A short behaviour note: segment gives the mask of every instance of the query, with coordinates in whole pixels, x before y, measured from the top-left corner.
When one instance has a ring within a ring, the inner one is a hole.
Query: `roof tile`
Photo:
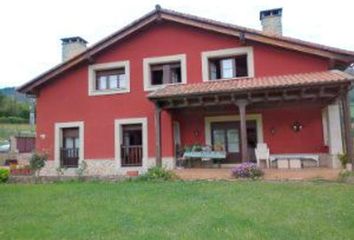
[[[210,93],[237,92],[264,89],[279,88],[312,85],[318,85],[334,83],[349,82],[354,81],[354,76],[348,74],[337,70],[332,70],[328,71],[286,75],[270,76],[266,77],[244,78],[225,80],[217,80],[206,82],[190,84],[182,84],[168,85],[149,94],[148,98],[159,98],[179,96],[194,95]]]

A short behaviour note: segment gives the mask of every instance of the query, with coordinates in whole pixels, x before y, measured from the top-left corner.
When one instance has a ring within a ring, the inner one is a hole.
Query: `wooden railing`
[[[79,155],[79,148],[61,148],[60,151],[60,163],[61,167],[74,168],[78,167]]]
[[[121,145],[121,165],[124,166],[142,166],[142,163],[143,149],[141,145],[133,145],[127,146]]]

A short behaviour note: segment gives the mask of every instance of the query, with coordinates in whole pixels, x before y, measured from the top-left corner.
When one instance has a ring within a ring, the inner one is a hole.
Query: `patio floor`
[[[263,180],[309,180],[313,179],[336,180],[338,177],[339,172],[340,174],[340,169],[320,168],[308,168],[304,169],[263,169],[264,173]],[[226,180],[233,179],[231,175],[231,168],[222,168],[218,169],[208,168],[191,168],[189,169],[178,169],[174,170],[178,177],[184,180]]]

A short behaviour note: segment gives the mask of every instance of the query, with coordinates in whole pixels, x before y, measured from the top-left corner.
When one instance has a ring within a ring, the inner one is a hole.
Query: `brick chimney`
[[[71,37],[67,38],[63,38],[61,39],[62,43],[62,61],[64,62],[81,53],[87,49],[87,41],[80,37]]]
[[[277,35],[282,35],[282,8],[278,8],[274,9],[266,10],[260,12],[260,18],[262,26],[263,32],[270,34]]]

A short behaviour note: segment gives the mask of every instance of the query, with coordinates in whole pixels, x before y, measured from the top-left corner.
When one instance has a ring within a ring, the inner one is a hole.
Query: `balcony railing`
[[[61,148],[60,151],[60,165],[61,167],[72,168],[76,168],[78,167],[79,157],[79,148]]]
[[[128,167],[129,166],[142,166],[142,163],[143,149],[141,145],[133,145],[127,146],[121,145],[121,165],[124,166]]]

